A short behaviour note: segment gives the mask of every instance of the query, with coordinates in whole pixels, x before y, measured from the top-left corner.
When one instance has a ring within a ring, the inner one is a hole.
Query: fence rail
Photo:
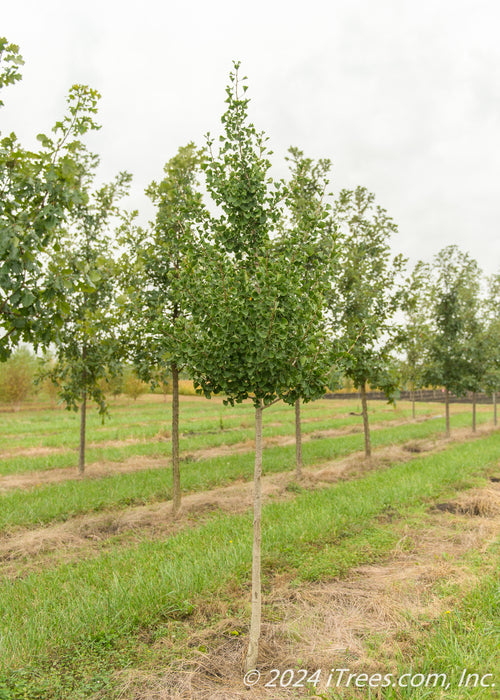
[[[444,403],[445,397],[444,390],[415,390],[414,392],[410,391],[400,391],[396,396],[396,400],[413,400],[421,402],[440,402]],[[353,392],[351,393],[328,393],[323,397],[329,399],[351,399],[356,398],[360,399],[360,392]],[[449,403],[472,403],[473,399],[472,392],[468,392],[466,395],[458,397],[450,393],[449,398]],[[476,393],[476,404],[493,404],[493,396],[481,393]],[[383,392],[375,392],[371,391],[366,394],[368,400],[388,400]]]

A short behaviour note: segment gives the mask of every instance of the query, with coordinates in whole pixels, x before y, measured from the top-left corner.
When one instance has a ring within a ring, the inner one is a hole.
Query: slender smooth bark
[[[494,424],[496,427],[497,423],[497,403],[496,392],[493,392],[493,397],[494,417]]]
[[[363,382],[360,388],[361,397],[362,405],[362,410],[364,430],[365,450],[365,455],[367,458],[371,457],[371,446],[369,425],[367,404],[366,389],[366,384]]]
[[[256,407],[255,418],[255,458],[254,481],[254,505],[253,538],[252,579],[251,619],[248,648],[245,663],[245,672],[256,668],[261,627],[261,514],[262,506],[261,485],[262,463],[262,403]]]
[[[85,463],[85,449],[86,427],[86,406],[87,402],[86,379],[86,368],[85,364],[86,358],[86,345],[84,342],[82,350],[82,360],[83,364],[82,377],[82,384],[83,388],[82,395],[82,401],[80,411],[80,433],[79,456],[78,470],[80,475],[84,475]]]
[[[476,433],[476,392],[473,392],[472,401],[472,431]]]
[[[180,469],[179,452],[179,372],[176,364],[173,362],[171,367],[172,373],[172,481],[173,485],[172,496],[172,511],[175,516],[179,510],[181,503]]]
[[[85,463],[85,448],[86,426],[86,413],[87,393],[85,389],[82,394],[82,401],[80,409],[80,434],[79,453],[79,457],[78,470],[80,475],[84,475]]]
[[[415,402],[416,404],[415,394],[415,390],[413,389],[411,393],[412,405],[412,418],[415,419],[416,417],[416,409]]]
[[[301,426],[300,403],[300,399],[297,399],[295,403],[295,423],[296,445],[296,478],[299,479],[302,477],[302,447]]]
[[[446,387],[445,392],[445,404],[446,426],[446,437],[450,437],[450,420],[449,399],[449,391]]]

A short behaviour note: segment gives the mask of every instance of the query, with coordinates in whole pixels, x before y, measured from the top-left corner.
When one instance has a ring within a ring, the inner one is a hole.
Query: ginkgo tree
[[[487,294],[482,306],[483,341],[484,353],[481,359],[483,367],[482,385],[487,394],[492,395],[494,423],[497,426],[497,398],[500,391],[500,273],[495,273],[487,281],[488,285]]]
[[[400,340],[401,347],[405,356],[402,362],[402,379],[409,385],[412,403],[412,418],[416,418],[415,403],[415,390],[423,386],[425,366],[425,354],[428,344],[430,331],[428,322],[429,296],[429,287],[428,283],[430,274],[429,266],[425,263],[418,261],[405,283],[401,303],[401,309],[404,315],[404,320]]]
[[[55,326],[53,320],[62,318],[60,303],[65,300],[57,285],[44,276],[45,254],[58,228],[63,225],[70,211],[83,203],[85,196],[82,180],[88,171],[90,156],[81,138],[87,131],[98,128],[94,121],[99,93],[85,86],[75,84],[69,92],[66,115],[55,124],[51,134],[38,134],[39,150],[29,150],[23,147],[15,133],[3,135],[0,141],[0,187],[2,194],[0,201],[0,360],[5,359],[21,339],[36,344],[48,345],[53,338]],[[23,63],[19,47],[0,37],[0,89],[21,80],[20,68]]]
[[[345,376],[352,380],[355,387],[361,394],[366,458],[371,456],[371,448],[366,391],[367,383],[373,388],[380,388],[390,400],[398,386],[398,379],[391,356],[398,333],[398,328],[394,321],[394,315],[400,304],[402,289],[399,278],[404,268],[405,261],[401,254],[391,258],[390,238],[397,230],[396,224],[384,209],[375,203],[375,195],[362,186],[353,190],[341,190],[334,207],[334,219],[337,226],[337,237],[339,253],[328,301],[328,309],[334,340],[343,355],[342,363]]]
[[[287,160],[290,166],[290,179],[287,186],[286,211],[288,218],[283,220],[283,225],[293,231],[295,244],[302,247],[301,254],[303,274],[307,277],[315,277],[318,266],[324,264],[325,258],[331,267],[334,258],[332,254],[335,243],[335,229],[331,215],[331,205],[328,199],[329,174],[332,163],[327,159],[314,160],[306,157],[300,149],[291,146]],[[301,399],[297,398],[295,404],[296,470],[296,476],[299,480],[302,475],[302,444],[300,407]],[[284,244],[288,246],[288,234],[284,234]]]
[[[444,387],[445,397],[446,435],[450,436],[450,416],[449,401],[450,393],[460,396],[465,394],[467,390],[476,390],[478,383],[478,334],[480,330],[479,309],[479,296],[481,272],[477,263],[469,254],[462,251],[456,246],[448,246],[440,251],[434,258],[429,281],[431,292],[431,302],[428,316],[430,332],[424,376],[425,383],[434,386]]]
[[[183,346],[177,338],[178,321],[185,313],[183,296],[189,292],[189,287],[183,284],[183,259],[196,250],[197,232],[206,215],[198,182],[202,153],[190,142],[165,164],[163,180],[151,183],[146,192],[156,207],[156,220],[146,228],[137,227],[131,218],[123,228],[121,240],[127,249],[121,261],[125,288],[122,303],[127,321],[126,335],[130,358],[134,363],[139,376],[145,381],[160,383],[172,378],[172,502],[173,515],[178,512],[181,502],[180,464],[179,455],[179,372],[184,363]]]
[[[303,265],[310,259],[316,244],[314,238],[309,239],[307,230],[282,225],[288,192],[284,183],[273,181],[270,174],[271,164],[265,138],[249,121],[244,78],[241,84],[236,63],[227,92],[227,109],[222,118],[224,128],[217,151],[210,138],[204,167],[207,190],[217,210],[210,220],[195,256],[186,261],[190,293],[186,298],[190,313],[184,318],[184,349],[188,369],[197,387],[207,398],[221,393],[231,405],[250,398],[255,408],[255,449],[251,619],[248,648],[245,665],[248,670],[257,664],[261,619],[261,528],[262,416],[266,407],[280,400],[293,405],[298,398],[308,401],[323,395],[329,366],[328,344],[322,317],[324,277],[328,278],[329,252],[307,276]]]
[[[55,346],[56,363],[46,374],[59,386],[59,395],[69,409],[80,410],[79,474],[84,474],[87,403],[90,398],[97,403],[99,413],[104,417],[108,411],[102,381],[120,373],[124,352],[121,340],[121,321],[119,309],[115,303],[115,292],[118,269],[110,228],[119,214],[117,203],[128,191],[131,175],[123,171],[110,183],[94,190],[90,172],[87,178],[87,198],[72,211],[70,227],[61,232],[53,248],[47,275],[51,281],[65,296],[65,301],[60,303],[64,317],[59,323]]]

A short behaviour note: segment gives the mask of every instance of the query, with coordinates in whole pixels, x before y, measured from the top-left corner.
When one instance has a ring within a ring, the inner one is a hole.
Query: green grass
[[[0,429],[0,474],[8,474],[68,467],[76,467],[78,458],[79,414],[62,411],[48,410],[26,414],[3,414]],[[117,407],[106,425],[102,426],[95,411],[90,411],[88,420],[86,462],[90,464],[100,461],[122,461],[135,456],[170,456],[172,444],[168,438],[171,418],[170,405],[155,403]],[[250,405],[227,407],[200,398],[182,402],[180,451],[186,452],[242,442],[254,438],[253,411]],[[323,400],[302,406],[303,434],[320,430],[350,428],[363,429],[360,416],[352,416],[348,413],[359,408],[356,401],[335,402]],[[265,412],[264,430],[267,437],[294,434],[294,413],[292,408],[278,404]],[[376,424],[409,418],[411,412],[406,403],[395,410],[382,402],[371,402],[369,419]],[[64,452],[57,454],[33,456],[12,455],[2,459],[1,454],[17,449],[32,447],[60,448]],[[452,417],[452,425],[467,425],[470,410],[461,406]],[[442,412],[442,407],[435,404],[422,404],[419,415],[423,417]],[[140,441],[131,445],[99,446],[99,442],[127,440],[128,438]],[[489,413],[478,412],[478,422],[489,421]],[[342,413],[335,417],[335,411]]]
[[[498,575],[488,575],[477,588],[464,597],[459,606],[445,615],[438,621],[434,632],[424,636],[417,636],[412,658],[400,662],[400,673],[409,672],[426,674],[435,673],[445,673],[451,686],[442,696],[446,698],[474,698],[491,699],[500,697],[500,665],[499,660],[500,638],[500,591]],[[398,694],[389,692],[388,698],[411,698],[415,700],[434,698],[432,689],[419,688],[417,689],[400,689]],[[478,674],[489,687],[474,687],[477,680],[472,676],[466,686],[465,680],[469,674]],[[462,679],[463,670],[466,669],[466,674]],[[459,686],[461,678],[463,686]]]
[[[246,515],[216,515],[205,525],[179,533],[166,541],[146,541],[102,554],[87,560],[59,566],[0,584],[0,659],[7,698],[24,697],[16,694],[31,677],[31,697],[87,697],[85,688],[110,664],[121,666],[131,661],[125,652],[135,635],[161,628],[165,621],[188,616],[196,605],[234,586],[247,587],[251,560],[251,516]],[[317,491],[299,493],[293,501],[269,504],[263,509],[263,566],[267,575],[286,569],[294,575],[297,582],[329,578],[346,573],[351,566],[375,560],[392,548],[397,534],[381,523],[379,516],[389,510],[403,518],[410,513],[423,512],[428,503],[438,498],[449,498],[453,492],[479,483],[477,478],[497,462],[500,451],[500,435],[496,433],[486,438],[450,447],[443,452],[396,465],[353,482],[343,482]],[[57,694],[53,684],[51,695],[34,694],[53,675],[64,679],[65,694]],[[78,670],[88,664],[94,670],[83,682]]]
[[[64,520],[79,514],[111,508],[123,508],[133,504],[137,505],[171,498],[172,477],[170,468],[164,467],[117,474],[99,479],[75,480],[39,486],[28,491],[18,489],[0,494],[0,530],[14,526],[31,526]],[[184,492],[199,491],[229,483],[240,478],[249,479],[253,476],[254,452],[229,456],[217,457],[184,463],[181,470],[181,483]],[[325,438],[304,443],[302,448],[304,465],[310,465],[341,457],[363,449],[364,439],[362,434],[357,433],[331,438]],[[444,430],[444,419],[439,418],[419,423],[414,423],[372,431],[372,447],[400,444],[406,441],[434,437]],[[264,473],[274,473],[294,469],[295,445],[270,447],[264,451]],[[459,414],[454,417],[455,428],[467,423],[468,415]],[[139,445],[138,455],[148,454],[149,445]]]

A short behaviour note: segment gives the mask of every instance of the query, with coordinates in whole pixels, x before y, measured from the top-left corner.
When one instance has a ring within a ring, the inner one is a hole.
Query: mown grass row
[[[171,416],[171,401],[158,403],[147,400],[125,405],[110,406],[110,418],[103,424],[95,408],[88,411],[88,430],[98,433],[108,439],[121,439],[121,432],[115,433],[123,428],[127,429],[148,428],[152,423],[159,427],[170,424]],[[41,437],[62,436],[65,432],[71,440],[71,434],[79,425],[79,414],[73,411],[57,410],[52,409],[41,412],[13,413],[3,414],[0,424],[0,441],[4,435],[11,437],[24,436],[28,438],[36,433]],[[253,423],[253,410],[250,403],[239,404],[231,407],[216,401],[209,401],[199,397],[181,401],[181,422],[188,424],[199,422],[199,428],[209,429],[222,420]],[[321,400],[316,402],[303,405],[304,417],[311,417],[325,411],[351,410],[360,403],[355,400],[341,403]],[[281,403],[269,408],[266,415],[273,415],[276,419],[293,421],[294,413],[292,408]],[[387,411],[387,404],[378,402],[369,407],[375,413]],[[138,437],[143,434],[139,430]]]
[[[86,450],[86,465],[98,462],[121,462],[133,457],[149,457],[158,458],[171,456],[171,440],[165,439],[160,441],[143,442],[130,445],[99,447],[91,447]],[[69,451],[64,453],[41,456],[12,456],[7,459],[0,459],[0,475],[41,471],[51,469],[77,467],[77,453]],[[254,429],[226,430],[187,436],[181,435],[180,442],[181,454],[226,445],[230,446],[253,438]],[[327,429],[355,426],[360,427],[358,417],[340,420],[336,423],[335,418],[315,423],[305,423],[303,427],[304,434]],[[277,426],[265,426],[265,437],[270,438],[290,434],[291,430],[289,425]],[[453,416],[451,422],[452,427],[467,427],[470,423],[469,413],[460,413]],[[488,414],[478,413],[477,424],[486,423],[490,421]],[[431,418],[437,422],[440,418]],[[390,422],[390,415],[385,418]],[[439,425],[444,425],[443,420]]]
[[[62,565],[17,580],[0,582],[0,664],[6,697],[17,698],[15,687],[21,688],[28,677],[33,679],[30,697],[83,697],[91,683],[88,677],[82,680],[81,669],[87,665],[94,674],[116,663],[127,664],[127,651],[137,633],[160,630],[167,620],[191,614],[194,607],[216,595],[225,595],[236,586],[247,588],[251,563],[251,515],[240,515],[216,515],[205,525],[179,533],[166,541],[146,541],[109,552],[88,560]],[[436,498],[449,498],[453,492],[479,483],[478,476],[499,463],[500,435],[496,433],[486,438],[452,446],[441,453],[394,465],[389,469],[371,473],[357,481],[340,483],[317,491],[299,493],[293,501],[269,504],[263,510],[263,565],[267,575],[286,569],[294,575],[297,582],[326,579],[346,573],[352,566],[376,560],[394,546],[397,536],[390,526],[385,528],[379,516],[390,510],[393,519],[421,511]],[[66,694],[49,694],[47,683],[52,683],[56,675]]]
[[[78,428],[76,423],[72,427],[49,435],[37,434],[35,427],[23,437],[0,437],[0,474],[15,473],[73,466],[77,464]],[[105,432],[95,427],[89,430],[89,445],[87,449],[87,463],[105,460],[119,461],[135,454],[144,455],[158,455],[171,454],[171,443],[168,439],[168,417],[156,413],[148,420],[148,412],[141,414],[142,421],[138,424],[130,422]],[[181,451],[189,451],[246,441],[254,437],[253,414],[246,412],[241,415],[218,416],[216,408],[210,418],[199,418],[198,413],[189,421],[183,419],[181,427]],[[323,402],[323,410],[304,414],[303,433],[307,434],[318,430],[337,429],[352,427],[363,428],[359,417],[346,414],[336,417],[328,414],[328,402]],[[267,437],[283,436],[294,432],[294,413],[290,410],[277,410],[274,406],[266,417],[264,428]],[[2,450],[7,453],[14,448],[26,448],[35,446],[39,447],[60,448],[67,450],[65,454],[54,454],[35,456],[10,455],[2,460]],[[372,420],[381,423],[408,418],[408,410],[383,408],[379,407],[372,413]],[[149,444],[141,444],[100,447],[98,443],[110,440],[124,440],[128,439],[150,441]],[[421,412],[423,417],[432,415],[434,406]],[[306,422],[308,417],[315,421]]]
[[[37,432],[42,436],[70,431],[79,425],[79,413],[58,409],[48,409],[43,411],[1,413],[0,430],[0,440],[4,435],[17,436],[25,435],[29,437],[33,432]],[[151,421],[161,423],[171,419],[171,401],[165,402],[152,401],[148,398],[123,405],[110,404],[110,419],[103,424],[96,410],[90,409],[88,414],[89,428],[103,434],[112,433],[116,428],[132,426],[147,426]],[[208,401],[200,397],[181,400],[181,421],[188,423],[192,421],[207,420],[207,426],[222,419],[247,420],[253,424],[253,409],[250,403],[237,404],[233,407],[225,406],[219,401]],[[360,401],[355,398],[343,401],[321,400],[301,405],[304,418],[313,417],[319,414],[333,414],[360,410]],[[266,410],[266,415],[281,420],[294,421],[294,408],[285,404],[277,404]],[[379,401],[369,403],[370,413],[375,414],[395,411],[384,402]],[[425,412],[431,409],[442,410],[442,406],[433,402],[417,404],[417,412]],[[411,414],[408,402],[399,403],[396,411],[402,411],[401,406],[406,406],[405,414]]]
[[[98,479],[70,480],[63,482],[38,486],[28,491],[17,489],[0,494],[0,530],[15,526],[34,526],[68,519],[79,514],[167,500],[171,499],[172,476],[170,468],[166,466],[126,473],[119,473]],[[246,480],[253,478],[254,455],[251,451],[247,453],[206,459],[184,463],[181,470],[181,484],[184,492],[202,491],[213,487],[225,485],[242,478]],[[306,466],[345,456],[363,449],[364,441],[363,435],[357,433],[338,437],[313,440],[303,444],[303,461]],[[443,418],[373,431],[372,446],[378,447],[404,443],[411,440],[435,437],[444,429]],[[295,445],[270,447],[265,450],[263,469],[265,475],[294,469]],[[453,423],[456,428],[466,422],[467,416],[456,415]]]

